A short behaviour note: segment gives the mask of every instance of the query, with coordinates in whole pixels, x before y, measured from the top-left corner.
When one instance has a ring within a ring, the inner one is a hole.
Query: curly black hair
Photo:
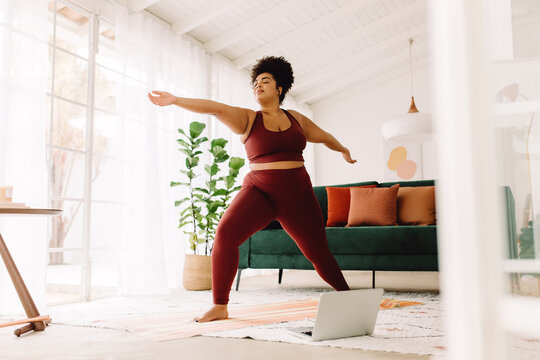
[[[262,73],[268,72],[273,76],[277,84],[277,87],[282,86],[282,91],[279,97],[280,105],[284,99],[286,94],[291,88],[294,81],[292,66],[284,57],[266,56],[261,59],[258,59],[256,64],[253,67],[251,73],[251,86],[253,86],[257,77]]]

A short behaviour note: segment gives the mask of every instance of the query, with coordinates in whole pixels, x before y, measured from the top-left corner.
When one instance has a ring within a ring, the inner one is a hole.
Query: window
[[[102,225],[118,205],[118,200],[107,190],[117,177],[115,162],[108,154],[112,144],[112,132],[117,131],[115,112],[115,80],[118,76],[112,58],[115,42],[114,28],[110,22],[79,7],[70,2],[57,1],[49,1],[50,24],[49,47],[49,73],[47,98],[50,116],[46,134],[50,177],[49,201],[51,207],[62,209],[63,215],[51,218],[49,236],[49,263],[47,271],[47,300],[49,304],[115,294],[118,287],[118,270],[114,261],[107,261],[119,251],[114,242],[114,232],[99,231],[108,227]],[[97,37],[97,55],[90,41]]]

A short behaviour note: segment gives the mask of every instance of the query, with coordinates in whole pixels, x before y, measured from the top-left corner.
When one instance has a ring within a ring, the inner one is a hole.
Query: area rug
[[[281,323],[256,324],[244,327],[206,333],[202,336],[240,338],[352,349],[373,350],[418,354],[445,354],[441,315],[442,312],[438,294],[410,292],[385,292],[383,298],[397,301],[385,304],[389,308],[402,302],[413,302],[421,304],[382,310],[378,314],[377,322],[373,336],[366,336],[314,342],[293,336],[287,329],[291,327],[314,326],[314,318],[305,317],[299,320],[292,319]],[[115,322],[119,319],[133,318],[168,317],[174,314],[190,313],[186,321],[207,311],[212,297],[211,291],[181,291],[164,295],[118,297],[99,299],[84,303],[68,304],[42,309],[50,314],[54,325],[94,327],[131,331],[126,327]],[[231,292],[229,309],[273,303],[288,303],[319,299],[323,293],[335,291],[330,289],[295,287],[287,288],[275,285],[275,287],[245,289],[239,292]],[[316,310],[316,306],[312,306],[312,315]]]
[[[438,294],[411,292],[384,292],[384,298],[393,300],[417,302],[422,304],[383,310],[379,312],[374,333],[370,336],[365,336],[316,342],[312,342],[291,335],[287,329],[293,327],[314,326],[314,320],[308,318],[301,320],[257,325],[241,328],[205,333],[205,337],[219,337],[253,339],[261,341],[269,341],[341,348],[431,355],[431,359],[444,359],[446,343],[443,330],[442,309]],[[43,313],[51,314],[52,326],[76,326],[106,328],[121,331],[130,330],[113,322],[120,318],[169,316],[180,313],[190,313],[199,316],[208,310],[211,299],[211,291],[190,292],[180,291],[171,294],[146,296],[126,296],[98,299],[88,302],[61,305],[41,309]],[[231,293],[230,308],[282,302],[297,302],[309,299],[319,299],[322,293],[334,290],[315,288],[276,288],[250,289]],[[540,339],[522,334],[515,334],[508,337],[509,359],[530,360],[540,359]],[[10,316],[3,316],[3,321],[21,318],[25,314],[14,314]]]
[[[342,348],[432,355],[431,359],[444,359],[446,343],[443,330],[442,307],[438,294],[422,292],[385,292],[384,297],[391,300],[417,302],[422,304],[383,310],[379,312],[374,333],[370,336],[365,336],[316,342],[312,342],[291,335],[287,328],[313,326],[314,320],[309,318],[278,323],[264,324],[206,333],[202,336],[253,339],[261,341],[270,341]],[[130,330],[113,322],[120,318],[165,316],[181,313],[190,313],[199,316],[208,310],[212,297],[211,291],[194,292],[181,290],[169,294],[141,296],[122,296],[97,299],[91,301],[40,308],[41,313],[50,314],[52,321],[51,326],[76,326],[106,328],[121,331]],[[275,287],[247,288],[238,292],[231,292],[230,309],[240,307],[284,302],[297,302],[309,299],[319,299],[322,293],[335,291],[331,289],[300,287],[286,287],[276,285]],[[540,359],[540,339],[522,334],[515,334],[508,337],[509,359],[530,360]],[[3,315],[1,320],[10,320],[22,318],[24,314]]]
[[[405,307],[396,307],[379,311],[374,332],[371,336],[362,336],[321,341],[311,341],[292,335],[288,330],[289,328],[314,326],[314,318],[288,322],[268,324],[203,334],[207,336],[237,338],[246,338],[258,340],[302,344],[314,346],[322,346],[379,351],[385,351],[415,354],[443,356],[445,352],[444,334],[442,328],[441,313],[442,313],[438,296],[433,294],[391,294],[385,293],[385,297],[389,295],[409,298],[400,300],[415,303]]]
[[[193,312],[157,315],[152,316],[132,317],[121,319],[109,319],[108,322],[116,324],[135,334],[153,339],[157,341],[162,341],[178,339],[210,333],[220,332],[262,325],[311,319],[315,319],[319,301],[318,299],[307,299],[298,301],[274,303],[246,306],[238,306],[229,308],[229,319],[203,323],[192,322],[193,318],[198,316],[201,312]],[[389,299],[382,299],[380,309],[393,309],[397,307],[420,305],[420,302]]]

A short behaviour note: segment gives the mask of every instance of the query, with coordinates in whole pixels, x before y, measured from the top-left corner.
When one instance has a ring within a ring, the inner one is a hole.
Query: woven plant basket
[[[183,275],[183,285],[186,290],[191,290],[195,291],[208,290],[212,289],[211,268],[211,256],[199,255],[186,254]]]

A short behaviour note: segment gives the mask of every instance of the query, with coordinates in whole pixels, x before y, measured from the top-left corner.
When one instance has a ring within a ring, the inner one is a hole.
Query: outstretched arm
[[[355,163],[358,161],[352,159],[350,153],[349,149],[343,146],[334,136],[320,128],[315,123],[305,116],[295,111],[289,110],[297,119],[300,118],[302,122],[303,126],[304,136],[306,137],[306,141],[316,143],[322,143],[330,149],[336,151],[341,152],[345,160],[350,163]]]
[[[175,105],[192,112],[214,115],[215,116],[236,134],[242,134],[247,126],[250,114],[253,110],[237,107],[230,106],[225,104],[210,100],[204,99],[177,97],[167,92],[161,91],[152,91],[152,93],[148,93],[149,100],[154,104],[160,106]]]

